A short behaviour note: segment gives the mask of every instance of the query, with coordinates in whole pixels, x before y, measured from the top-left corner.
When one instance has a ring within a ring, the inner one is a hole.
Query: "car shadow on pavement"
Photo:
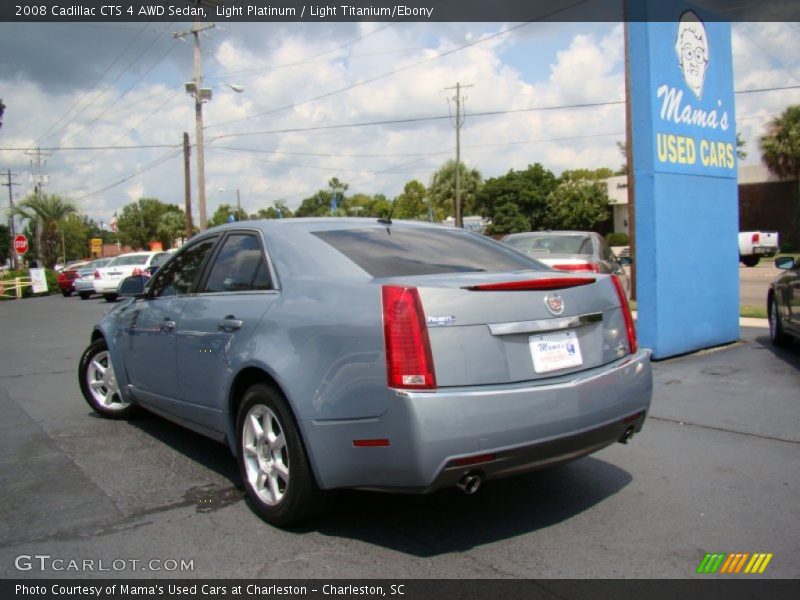
[[[303,531],[315,531],[328,536],[355,539],[419,557],[431,557],[442,554],[465,551],[475,547],[530,533],[572,518],[620,491],[633,480],[630,474],[614,465],[593,457],[587,457],[564,466],[485,483],[475,495],[468,496],[456,489],[449,489],[425,496],[371,492],[343,491],[336,494],[331,511],[322,518],[306,527]]]
[[[768,334],[764,334],[755,338],[755,343],[770,351],[774,356],[796,370],[800,371],[800,342],[794,342],[788,346],[783,348],[776,347],[772,344]]]
[[[233,486],[244,491],[244,486],[238,470],[237,462],[226,445],[219,443],[152,413],[142,410],[140,415],[130,420],[129,424],[136,427],[159,441],[165,445],[230,481]]]
[[[420,557],[428,557],[465,550],[543,529],[576,516],[619,492],[633,480],[627,471],[598,458],[586,457],[563,466],[484,483],[475,495],[467,495],[454,488],[426,495],[417,495],[347,490],[333,492],[330,496],[330,506],[321,518],[293,530],[300,533],[317,532],[327,536],[354,539]],[[231,484],[198,486],[187,493],[188,504],[196,503],[198,512],[208,512],[237,502],[246,496],[236,460],[225,446],[147,412],[129,423],[189,459],[221,476]]]

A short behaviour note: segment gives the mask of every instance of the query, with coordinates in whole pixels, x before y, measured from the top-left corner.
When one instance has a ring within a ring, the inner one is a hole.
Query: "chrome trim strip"
[[[488,324],[491,334],[497,336],[526,333],[538,333],[573,328],[595,323],[602,322],[603,318],[602,312],[569,317],[507,323]]]

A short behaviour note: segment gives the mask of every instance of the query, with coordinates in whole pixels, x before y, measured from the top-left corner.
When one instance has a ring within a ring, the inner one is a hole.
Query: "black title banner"
[[[800,582],[762,579],[726,580],[708,578],[695,580],[390,580],[192,580],[113,579],[0,580],[0,595],[3,599],[80,600],[91,598],[106,600],[129,600],[145,598],[174,599],[188,599],[294,600],[351,599],[368,600],[390,598],[397,600],[441,600],[502,598],[506,600],[587,600],[613,598],[659,600],[663,598],[689,600],[741,600],[766,597],[772,600],[793,600],[800,596]]]
[[[322,0],[308,2],[297,0],[13,0],[0,4],[0,21],[39,22],[79,21],[92,22],[162,21],[265,22],[373,21],[392,22],[513,22],[526,21],[579,22],[616,22],[626,20],[625,4],[634,0]],[[795,21],[800,19],[800,2],[764,2],[760,0],[695,0],[695,6],[706,9],[722,21]]]

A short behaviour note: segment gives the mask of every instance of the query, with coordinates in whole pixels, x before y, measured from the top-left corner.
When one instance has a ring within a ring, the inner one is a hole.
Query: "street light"
[[[235,191],[236,193],[236,201],[237,207],[235,220],[237,221],[240,220],[241,209],[240,198],[239,188],[237,187]],[[224,188],[218,188],[217,192],[225,192],[230,190]]]

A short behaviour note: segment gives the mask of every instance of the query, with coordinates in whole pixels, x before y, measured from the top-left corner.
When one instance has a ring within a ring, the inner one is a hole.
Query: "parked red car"
[[[88,264],[88,261],[81,261],[73,264],[58,273],[57,280],[58,284],[63,296],[67,297],[71,296],[74,291],[74,281],[78,275],[79,269]]]

